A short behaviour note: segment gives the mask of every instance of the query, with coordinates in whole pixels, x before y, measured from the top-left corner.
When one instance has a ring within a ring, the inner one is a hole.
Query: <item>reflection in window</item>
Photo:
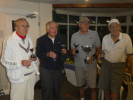
[[[133,16],[131,16],[131,22],[133,22]]]
[[[110,33],[107,26],[98,26],[97,29],[98,34],[101,42],[102,42],[103,37],[108,34]]]
[[[89,29],[95,31],[95,26],[89,26]]]
[[[132,41],[132,46],[133,44],[133,26],[129,26],[129,35]]]
[[[58,32],[59,36],[61,36],[63,40],[65,45],[67,45],[67,25],[58,25]]]
[[[126,23],[126,16],[119,16],[115,18],[118,19],[120,23]]]
[[[77,16],[69,15],[69,23],[77,23],[79,20],[79,16]]]
[[[67,23],[67,15],[61,14],[57,14],[56,17],[56,22],[65,23]]]
[[[69,25],[69,44],[72,43],[71,42],[71,38],[72,34],[78,31],[79,31],[79,26],[77,25]],[[70,44],[69,46],[69,50],[70,48]]]
[[[111,19],[111,17],[98,17],[98,20],[97,24],[108,24],[108,23]]]
[[[124,33],[128,33],[126,32],[127,30],[127,26],[121,26],[121,32]]]
[[[85,16],[90,20],[90,24],[96,24],[96,17]]]

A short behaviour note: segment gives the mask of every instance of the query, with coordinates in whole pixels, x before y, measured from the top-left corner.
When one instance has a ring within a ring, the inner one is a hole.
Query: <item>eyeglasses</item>
[[[120,26],[110,26],[110,28],[118,28]]]

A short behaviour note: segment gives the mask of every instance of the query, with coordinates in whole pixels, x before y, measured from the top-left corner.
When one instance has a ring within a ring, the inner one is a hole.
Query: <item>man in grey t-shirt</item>
[[[76,75],[77,77],[77,81],[79,89],[80,96],[81,100],[84,100],[84,87],[85,81],[87,81],[87,85],[90,87],[91,91],[91,100],[96,100],[96,65],[97,67],[96,61],[97,55],[99,54],[101,47],[101,45],[99,37],[97,33],[97,32],[90,30],[89,29],[89,19],[87,17],[83,17],[79,20],[79,24],[80,30],[72,35],[71,42],[71,53],[76,56],[75,57],[74,63]],[[90,52],[89,53],[89,57],[90,59],[89,58],[90,63],[86,63],[84,59],[85,59],[87,54],[86,53],[83,49],[82,47],[84,46],[88,46],[91,47],[92,45],[92,48]],[[78,48],[79,52],[80,53],[76,53],[75,51],[75,48],[74,44],[78,44],[77,50]]]

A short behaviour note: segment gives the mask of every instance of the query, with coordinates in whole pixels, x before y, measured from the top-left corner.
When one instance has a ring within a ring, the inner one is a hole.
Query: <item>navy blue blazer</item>
[[[61,49],[61,44],[63,44],[63,41],[61,37],[57,36],[55,36],[54,45],[52,41],[48,36],[48,33],[46,33],[46,34],[37,39],[37,43],[36,52],[37,57],[40,59],[40,67],[42,67],[49,70],[58,70],[62,68],[63,64],[62,56],[61,51],[62,47]],[[56,56],[56,61],[54,61],[54,59],[50,57],[47,57],[47,53],[49,52],[52,51],[56,53],[57,57]]]

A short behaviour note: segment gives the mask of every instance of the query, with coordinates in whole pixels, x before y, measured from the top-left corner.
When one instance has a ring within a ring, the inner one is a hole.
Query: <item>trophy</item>
[[[33,58],[37,57],[33,54],[34,49],[33,48],[29,50],[32,52],[32,53],[30,57]]]
[[[104,58],[104,54],[105,54],[104,50],[101,50],[100,53],[101,54],[100,59],[103,60]]]
[[[66,49],[66,45],[63,44],[61,45],[62,49]],[[61,53],[63,54],[62,50]]]
[[[75,48],[75,52],[78,53],[79,53],[79,50],[77,48],[79,44],[74,44]]]
[[[87,54],[85,59],[84,60],[86,64],[90,64],[91,62],[91,60],[89,60],[89,52],[92,50],[93,46],[94,45],[90,46],[86,45],[87,46],[82,46],[82,48]]]

